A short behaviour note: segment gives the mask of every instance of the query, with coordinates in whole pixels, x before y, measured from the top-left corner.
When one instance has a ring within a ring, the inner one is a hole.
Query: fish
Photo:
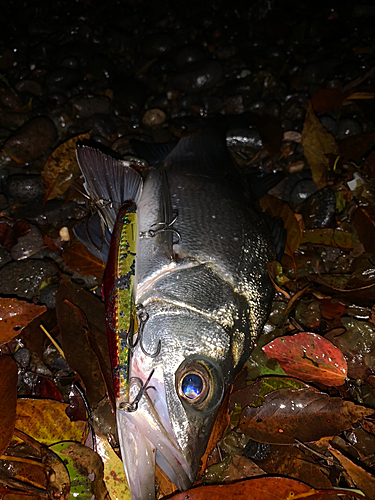
[[[267,263],[275,259],[275,252],[266,222],[254,203],[246,198],[240,176],[234,167],[222,131],[211,127],[203,128],[180,139],[176,146],[169,148],[165,157],[140,173],[128,162],[114,159],[88,146],[77,147],[77,158],[85,180],[86,191],[103,201],[103,217],[112,235],[104,286],[110,347],[115,387],[117,392],[116,415],[121,453],[132,499],[143,500],[155,498],[155,463],[159,466],[179,490],[188,490],[194,482],[211,433],[217,412],[235,377],[244,365],[269,315],[274,289],[267,271]]]

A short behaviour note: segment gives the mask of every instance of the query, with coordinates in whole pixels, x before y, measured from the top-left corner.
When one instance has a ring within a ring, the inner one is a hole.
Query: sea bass
[[[264,220],[244,197],[242,183],[233,165],[222,133],[212,129],[204,129],[180,140],[164,160],[146,170],[144,179],[130,166],[85,146],[78,148],[77,157],[85,179],[86,190],[102,201],[103,216],[113,233],[107,274],[115,285],[113,291],[106,289],[110,329],[117,330],[115,341],[110,339],[111,352],[119,345],[114,375],[118,390],[116,415],[122,456],[132,498],[142,500],[155,498],[155,461],[179,490],[186,490],[193,484],[212,429],[217,411],[235,376],[243,366],[268,316],[274,289],[267,272],[267,262],[275,258]],[[126,272],[113,265],[113,256],[129,260]],[[121,205],[120,214],[115,225],[116,213]]]

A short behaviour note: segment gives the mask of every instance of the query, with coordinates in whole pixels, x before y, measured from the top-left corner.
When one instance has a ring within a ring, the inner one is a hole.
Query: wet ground
[[[48,307],[44,322],[52,331],[56,326],[56,292],[66,279],[99,297],[103,265],[78,252],[73,227],[95,212],[95,203],[89,203],[79,191],[83,187],[73,153],[78,136],[100,144],[101,149],[121,159],[132,154],[131,139],[160,143],[176,141],[186,129],[197,128],[207,120],[227,128],[227,143],[239,170],[250,186],[252,177],[282,171],[284,179],[271,193],[285,205],[264,198],[260,207],[273,213],[290,210],[296,214],[287,228],[290,244],[282,260],[284,276],[276,280],[286,293],[279,292],[266,331],[269,340],[298,326],[321,334],[330,329],[345,326],[348,331],[362,331],[365,338],[363,349],[357,352],[358,343],[348,339],[340,343],[349,361],[351,380],[367,380],[367,385],[348,386],[344,395],[362,403],[365,391],[367,404],[375,405],[372,376],[375,357],[373,315],[374,294],[372,290],[374,273],[373,256],[373,180],[375,161],[371,155],[375,142],[375,54],[374,35],[375,7],[372,2],[212,1],[150,1],[104,2],[85,0],[74,2],[58,0],[52,3],[10,1],[0,9],[0,245],[0,297],[14,297]],[[285,326],[283,314],[290,298],[307,284],[306,277],[323,287],[318,293],[306,294],[293,313],[293,319]],[[16,358],[22,373],[35,362],[31,343]],[[48,373],[69,374],[69,367],[43,354]],[[18,385],[22,394],[39,396],[34,377],[24,377]],[[313,133],[321,124],[337,146],[325,146]],[[354,293],[343,292],[343,283],[323,278],[333,273],[347,276]],[[323,174],[307,151],[312,149],[322,153]],[[342,302],[340,311],[327,301],[335,294]],[[340,242],[332,234],[340,226]]]

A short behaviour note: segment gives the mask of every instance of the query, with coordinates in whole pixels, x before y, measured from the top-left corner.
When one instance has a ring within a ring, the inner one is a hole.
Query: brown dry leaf
[[[165,496],[173,494],[173,493],[177,492],[177,488],[176,487],[170,480],[159,466],[156,463],[155,478],[156,483],[158,486],[158,498],[162,498]]]
[[[329,446],[329,451],[338,459],[350,477],[354,482],[359,489],[364,492],[368,500],[375,500],[375,476],[366,471],[361,467],[353,462],[339,451]]]
[[[370,255],[371,259],[374,260],[375,256],[375,207],[370,205],[366,207],[358,207],[355,212],[354,217],[354,224],[360,241],[363,245],[365,249]]]
[[[16,416],[17,394],[18,369],[16,364],[10,356],[2,355],[0,357],[0,455],[2,455],[10,443],[13,433]]]
[[[43,304],[42,306],[38,305],[14,298],[8,298],[0,297],[0,344],[8,342],[16,336],[24,328],[37,317],[43,314],[48,309]]]
[[[105,266],[103,262],[92,254],[81,242],[76,242],[65,249],[62,255],[65,262],[71,270],[86,276],[95,276],[99,279],[102,279],[105,271]]]
[[[340,156],[344,157],[344,162],[351,160],[356,160],[362,156],[368,151],[372,148],[375,142],[375,132],[369,133],[359,134],[354,136],[350,136],[340,141],[339,146],[339,152]]]
[[[329,161],[326,155],[331,154],[338,155],[339,149],[334,137],[326,130],[315,115],[313,109],[311,102],[309,102],[307,106],[306,115],[302,132],[302,143],[304,150],[304,155],[311,169],[313,180],[319,190],[327,185],[327,170],[329,163]]]
[[[319,114],[327,112],[339,108],[342,104],[344,100],[344,96],[342,92],[336,89],[320,89],[313,94],[311,101],[313,107],[315,112]]]
[[[59,441],[70,440],[80,442],[84,433],[87,423],[80,421],[72,423],[66,414],[66,408],[70,405],[56,401],[28,398],[26,399],[18,399],[15,427],[29,436],[43,444],[49,445]]]
[[[100,368],[97,359],[90,346],[87,337],[90,333],[90,327],[84,313],[80,308],[65,297],[64,288],[60,287],[56,295],[56,311],[61,333],[61,345],[68,363],[71,368],[79,374],[85,386],[85,392],[90,408],[94,409],[105,396],[106,392]]]
[[[223,482],[230,482],[238,480],[243,479],[265,475],[265,471],[250,459],[243,456],[235,455],[232,461],[224,472],[220,476],[223,480]]]
[[[90,133],[85,133],[70,139],[62,144],[51,154],[43,168],[42,176],[45,188],[45,195],[44,200],[45,202],[63,194],[69,187],[74,178],[79,176],[80,172],[76,159],[75,153],[77,142],[85,140],[90,138]]]
[[[282,477],[262,477],[236,482],[232,484],[222,485],[203,486],[185,491],[174,495],[171,500],[209,500],[232,500],[235,498],[241,499],[262,500],[285,500],[289,499],[320,500],[329,498],[329,496],[335,499],[338,493],[346,494],[350,494],[355,497],[362,498],[364,497],[349,489],[338,489],[316,490],[306,484],[293,479]]]
[[[309,484],[313,487],[319,489],[331,487],[331,483],[328,477],[323,473],[320,465],[316,463],[308,456],[295,446],[275,445],[271,445],[270,450],[266,457],[262,459],[253,459],[267,474],[273,474],[286,476],[294,478]]]
[[[275,197],[268,195],[263,196],[259,202],[263,211],[271,215],[271,217],[278,217],[282,219],[287,233],[285,253],[291,257],[298,248],[300,244],[300,228],[294,213],[291,209],[288,204]]]
[[[228,426],[230,421],[228,407],[230,395],[230,392],[228,391],[222,402],[217,415],[206,449],[205,453],[201,460],[202,465],[200,469],[200,473],[203,473],[207,466],[207,461],[209,456],[211,452],[215,447],[223,435]]]
[[[345,401],[340,398],[333,398],[312,388],[298,390],[282,389],[271,392],[265,396],[263,404],[256,408],[248,406],[242,411],[239,425],[242,432],[248,437],[256,441],[274,444],[294,444],[296,438],[303,442],[315,441],[324,436],[334,436],[351,427],[352,423],[374,413],[374,410],[357,405],[349,401]]]

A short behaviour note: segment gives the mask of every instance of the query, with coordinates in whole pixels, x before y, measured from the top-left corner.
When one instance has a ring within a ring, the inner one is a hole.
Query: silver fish
[[[207,129],[182,139],[159,165],[147,169],[142,191],[137,186],[137,210],[138,230],[136,253],[134,300],[138,313],[139,330],[128,344],[131,348],[129,401],[134,403],[132,411],[117,408],[117,419],[122,457],[133,500],[155,499],[155,461],[180,490],[186,490],[193,484],[212,429],[217,411],[235,376],[244,364],[268,316],[274,290],[265,265],[274,257],[263,218],[243,198],[242,185],[231,162],[224,138],[215,130]],[[94,187],[90,185],[90,164],[81,156],[80,163],[87,184],[101,199],[114,198],[110,188],[99,190],[97,173]],[[134,196],[125,189],[122,198]]]

